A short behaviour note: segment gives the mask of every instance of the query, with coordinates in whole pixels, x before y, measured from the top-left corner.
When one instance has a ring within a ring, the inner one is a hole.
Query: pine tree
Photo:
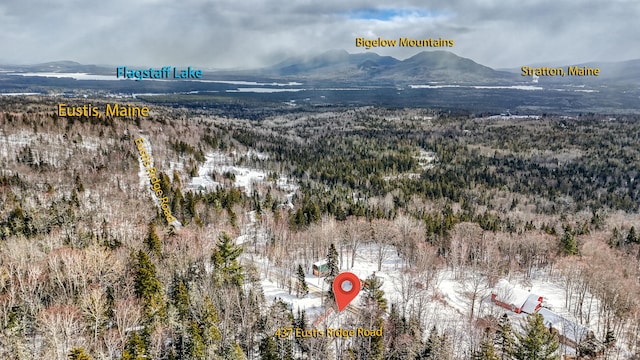
[[[307,213],[308,223],[317,223],[320,219],[321,214],[318,206],[315,202],[311,202],[308,206],[306,213]]]
[[[79,192],[81,193],[85,191],[84,186],[80,178],[79,174],[76,174],[75,181],[75,189]]]
[[[160,185],[163,192],[163,195],[166,196],[171,197],[171,189],[172,191],[171,181],[168,175],[163,172],[159,172],[158,176],[160,180]]]
[[[245,360],[247,359],[239,344],[235,343],[233,344],[232,344],[226,349],[224,359],[227,360]]]
[[[297,270],[297,279],[298,283],[296,289],[296,293],[297,297],[303,296],[303,297],[307,295],[309,293],[308,284],[306,283],[305,274],[303,269],[301,265],[299,263]]]
[[[157,278],[155,266],[144,251],[139,250],[135,258],[134,270],[135,272],[134,287],[137,297],[141,299],[143,304],[147,320],[153,320],[157,316],[164,316],[164,293],[162,284]]]
[[[242,252],[242,248],[234,244],[230,235],[226,233],[222,233],[220,237],[216,248],[213,253],[211,258],[216,272],[216,280],[220,285],[225,285],[241,286],[243,281],[242,267],[238,263],[237,259]]]
[[[419,322],[415,317],[408,320],[400,315],[397,304],[393,303],[391,306],[384,328],[384,335],[386,347],[385,359],[393,360],[410,359],[416,358],[420,351],[422,334],[420,330]]]
[[[278,356],[276,344],[272,336],[266,335],[261,341],[259,347],[260,355],[262,360],[278,360],[281,358]]]
[[[181,185],[181,180],[179,174],[180,173],[176,170],[174,170],[173,175],[173,183],[179,188]]]
[[[204,301],[202,317],[200,321],[202,325],[202,336],[210,359],[220,348],[221,333],[218,325],[219,321],[218,312],[208,295]]]
[[[327,266],[328,268],[327,275],[324,280],[329,284],[326,297],[327,304],[334,307],[335,301],[335,295],[333,291],[333,282],[335,278],[339,273],[338,257],[338,253],[333,243],[331,243],[328,250],[327,259]]]
[[[382,316],[386,310],[387,302],[384,297],[384,293],[382,289],[382,282],[376,277],[374,273],[366,279],[367,286],[364,289],[362,296],[363,311],[358,322],[366,329],[378,329],[383,327],[384,321]],[[381,336],[370,336],[372,337],[358,338],[354,339],[354,347],[357,353],[367,359],[384,359],[385,342],[385,338]],[[353,284],[353,286],[360,286],[360,284]]]
[[[575,240],[573,232],[570,226],[566,226],[563,234],[560,240],[560,250],[563,254],[568,255],[574,255],[578,254],[578,249],[576,240]]]
[[[86,353],[83,348],[73,348],[67,357],[71,360],[92,360],[92,358],[87,354]]]
[[[71,204],[72,204],[77,208],[81,207],[80,206],[80,202],[77,190],[75,188],[72,193],[71,200]]]
[[[496,352],[500,360],[508,360],[513,359],[513,355],[515,351],[516,340],[513,334],[512,326],[507,314],[503,314],[503,316],[499,319],[494,341]]]
[[[420,355],[420,359],[436,359],[435,355],[439,352],[440,340],[438,334],[437,327],[434,325],[431,330],[430,334],[424,346]]]
[[[392,303],[389,315],[385,327],[385,331],[384,335],[388,344],[388,350],[385,358],[393,360],[409,357],[403,351],[402,346],[399,345],[399,339],[404,332],[404,321],[400,317],[395,303]]]
[[[608,329],[606,332],[605,338],[603,342],[604,345],[608,348],[614,347],[612,346],[615,345],[616,340],[614,331],[612,329]]]
[[[184,200],[181,192],[179,188],[175,190],[175,191],[171,205],[171,211],[173,216],[180,220],[184,220],[183,208],[183,204]]]
[[[610,247],[614,247],[619,248],[622,244],[622,237],[617,227],[614,227],[611,238],[608,240],[608,244]]]
[[[178,316],[181,321],[186,321],[189,317],[189,297],[187,288],[185,284],[182,279],[180,279],[175,281],[172,297],[173,299],[173,303],[178,312]]]
[[[191,321],[187,330],[187,337],[185,347],[186,353],[188,359],[200,360],[204,360],[206,357],[205,348],[205,344],[202,335],[202,331],[200,327],[197,322]]]
[[[186,193],[185,198],[185,208],[183,214],[184,220],[189,220],[189,221],[195,217],[198,222],[197,214],[195,206],[196,204],[196,200],[192,192],[190,191]]]
[[[294,319],[293,325],[295,329],[296,328],[303,330],[307,329],[306,312],[298,307],[297,315]],[[307,351],[309,347],[308,343],[305,338],[299,337],[295,338],[296,343],[303,353]]]
[[[121,360],[144,360],[149,358],[146,353],[146,347],[142,339],[137,332],[133,332],[129,337],[125,346],[125,348],[122,354]]]
[[[592,359],[597,358],[599,350],[599,342],[591,331],[586,336],[586,337],[582,339],[578,345],[577,350],[577,354],[582,358],[588,359]]]
[[[634,227],[632,226],[630,229],[626,238],[626,243],[638,243],[640,242],[640,238],[636,235],[636,231]]]
[[[365,286],[363,294],[363,303],[366,308],[377,312],[381,314],[385,312],[387,308],[387,301],[384,297],[384,291],[381,289],[383,284],[382,280],[376,276],[374,271],[374,273],[368,277],[365,281],[366,286]]]
[[[161,256],[161,242],[159,237],[156,232],[154,223],[153,221],[148,224],[148,231],[146,236],[144,240],[144,243],[149,251],[157,257],[160,258]]]
[[[516,334],[517,344],[515,355],[515,360],[551,360],[560,359],[560,355],[558,351],[559,347],[559,341],[556,335],[544,326],[542,315],[536,313],[527,316],[526,322],[523,327],[523,333]]]
[[[498,355],[494,345],[492,337],[489,329],[486,329],[483,339],[480,345],[480,349],[474,353],[474,360],[500,360],[500,356]]]
[[[431,331],[430,335],[420,356],[420,359],[441,360],[451,360],[453,355],[452,350],[451,344],[446,334],[439,335],[435,324]]]

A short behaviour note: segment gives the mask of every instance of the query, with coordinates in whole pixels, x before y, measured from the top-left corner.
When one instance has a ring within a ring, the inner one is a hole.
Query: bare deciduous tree
[[[57,360],[64,360],[71,347],[72,342],[83,327],[82,317],[79,311],[76,307],[68,305],[53,305],[43,310],[39,313],[37,318],[40,330],[49,344],[48,350],[44,351]]]
[[[127,331],[134,329],[139,325],[142,317],[142,307],[138,300],[134,298],[128,298],[117,301],[114,306],[114,318],[118,333],[120,342],[122,345],[126,342]]]

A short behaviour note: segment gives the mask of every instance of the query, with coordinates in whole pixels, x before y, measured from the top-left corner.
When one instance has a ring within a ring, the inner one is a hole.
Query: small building
[[[561,343],[574,349],[577,349],[579,344],[583,341],[587,339],[589,335],[593,336],[590,330],[586,327],[568,319],[545,308],[541,308],[538,312],[543,317],[545,326],[549,328],[554,329],[558,332],[558,336]]]
[[[543,297],[515,287],[506,280],[502,279],[498,283],[491,293],[491,301],[497,305],[516,313],[524,313],[531,314],[537,312],[542,307]]]
[[[532,293],[527,297],[527,299],[521,308],[521,311],[528,314],[531,314],[536,312],[542,308],[542,305],[543,297]]]
[[[318,277],[323,277],[327,275],[329,270],[327,261],[326,259],[313,263],[312,270],[313,270],[313,274]]]

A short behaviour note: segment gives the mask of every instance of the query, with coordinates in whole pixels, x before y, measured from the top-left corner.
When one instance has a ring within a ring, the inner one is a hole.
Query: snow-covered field
[[[211,174],[215,173],[220,176],[226,173],[234,174],[235,179],[233,182],[233,187],[242,188],[247,195],[252,194],[254,184],[259,183],[263,183],[267,181],[267,175],[265,171],[261,169],[250,168],[237,165],[239,156],[234,152],[229,154],[220,152],[213,152],[205,155],[205,163],[200,167],[197,177],[192,178],[188,187],[193,190],[214,189],[222,184],[211,177]],[[285,177],[281,177],[276,180],[276,186],[280,189],[289,193],[287,196],[290,202],[294,192],[299,188],[294,180]],[[268,159],[268,155],[250,149],[245,155],[249,158],[256,158],[262,160]]]

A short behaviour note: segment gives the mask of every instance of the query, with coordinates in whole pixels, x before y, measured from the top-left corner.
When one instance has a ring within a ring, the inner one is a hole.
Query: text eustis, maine
[[[149,108],[146,106],[139,107],[139,106],[115,104],[106,103],[104,112],[100,112],[98,108],[91,104],[86,104],[82,106],[69,106],[65,103],[58,103],[58,117],[89,117],[102,118],[103,115],[107,117],[145,117],[149,116]]]

